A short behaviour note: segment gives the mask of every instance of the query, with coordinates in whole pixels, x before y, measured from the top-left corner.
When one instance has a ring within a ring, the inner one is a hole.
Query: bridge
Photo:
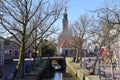
[[[50,66],[52,66],[52,62],[55,61],[61,66],[61,69],[65,69],[66,67],[66,61],[65,57],[58,57],[54,56],[56,57],[42,57],[42,60],[48,60],[50,62]]]
[[[56,57],[42,57],[43,60],[49,60],[47,59],[52,60],[58,60],[65,59],[65,57],[58,57],[54,56]]]

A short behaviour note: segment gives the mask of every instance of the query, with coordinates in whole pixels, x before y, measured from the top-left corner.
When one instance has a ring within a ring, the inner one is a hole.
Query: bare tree
[[[100,42],[101,46],[103,43],[106,47],[109,53],[109,58],[111,62],[109,63],[111,63],[111,67],[112,77],[114,80],[114,71],[112,65],[113,67],[113,62],[112,58],[114,55],[111,51],[111,46],[115,43],[119,33],[118,31],[119,27],[119,16],[120,18],[119,13],[119,5],[115,3],[117,2],[112,0],[108,2],[107,2],[104,7],[100,8],[96,10],[97,16],[99,19],[100,26],[99,24],[100,28],[100,30],[98,30],[102,33],[98,34],[99,37],[101,37],[101,44]],[[96,60],[97,59],[101,56],[97,56]],[[95,69],[95,67],[93,71],[94,73]]]
[[[92,22],[90,17],[86,14],[82,15],[81,15],[79,19],[75,22],[72,24],[72,29],[73,27],[72,31],[74,38],[74,43],[75,41],[74,45],[76,49],[76,62],[78,62],[78,55],[80,58],[80,63],[82,67],[82,57],[80,53],[81,53],[83,46],[83,45],[85,42],[89,37],[88,32],[91,26]]]
[[[103,33],[102,35],[103,32],[99,22],[97,21],[95,21],[94,25],[92,26],[94,26],[89,32],[90,38],[88,39],[92,42],[95,42],[95,45],[97,43],[98,50],[104,45],[103,43],[104,39],[103,38]],[[96,59],[95,57],[95,62],[93,64],[93,69],[92,74],[95,74],[96,66],[97,62],[99,58],[99,52],[97,52]],[[97,23],[97,24],[96,25],[96,23]]]
[[[35,33],[37,35],[33,36],[35,35],[32,36],[33,40],[40,36],[41,36],[38,40],[37,39],[33,45],[34,53],[35,54],[34,59],[34,64],[35,62],[36,59],[35,59],[37,56],[42,57],[42,49],[41,49],[43,45],[42,45],[44,40],[48,38],[52,35],[56,33],[57,32],[57,28],[53,27],[51,27],[43,34],[42,34],[46,29],[46,25],[44,26],[43,24],[43,26],[38,28]],[[54,42],[53,40],[52,44]]]
[[[14,75],[12,80],[15,80],[15,78],[19,69],[22,67],[22,76],[24,76],[24,56],[26,49],[30,46],[37,40],[42,37],[40,36],[42,35],[45,34],[55,22],[59,17],[61,12],[64,7],[64,6],[66,3],[65,1],[61,0],[59,2],[56,0],[53,2],[51,2],[47,0],[38,0],[40,1],[32,0],[3,0],[1,1],[3,12],[5,12],[6,13],[2,16],[0,16],[1,21],[0,25],[1,24],[4,29],[12,35],[20,46],[20,49],[19,60],[15,70]],[[39,36],[37,38],[33,39],[30,38],[32,37],[30,36],[35,35],[36,29],[43,26],[43,25],[47,23],[46,27],[45,25],[45,30],[41,33],[40,33],[41,35],[37,35]]]

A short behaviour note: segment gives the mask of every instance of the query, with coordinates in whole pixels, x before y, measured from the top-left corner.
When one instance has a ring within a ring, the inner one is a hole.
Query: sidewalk
[[[70,70],[71,70],[71,74],[73,74],[73,76],[77,76],[78,80],[83,80],[83,77],[85,77],[85,80],[100,80],[99,77],[99,75],[90,75],[90,71],[87,70],[82,67],[81,68],[79,63],[76,63],[72,62],[72,58],[66,58],[66,63]],[[103,77],[101,77],[101,80],[105,80],[105,78]]]
[[[109,79],[111,76],[111,64],[105,64],[103,66],[102,62],[100,65],[100,68],[101,72],[105,73],[105,76]],[[116,71],[114,68],[114,76],[116,79],[114,80],[120,80],[120,69],[118,68],[116,68]],[[89,62],[91,63],[87,62],[89,64],[87,65],[92,65],[94,63],[95,59],[95,57],[91,57],[91,62]],[[97,61],[96,70],[100,69],[99,68],[99,65],[98,67],[99,63]],[[88,60],[88,58],[83,58],[84,61],[89,61]],[[104,66],[105,65],[105,69]],[[96,71],[96,73],[97,73],[97,72]]]
[[[111,76],[111,66],[107,66],[109,65],[105,66],[105,70],[102,66],[101,69],[101,71],[105,72],[105,74],[109,79]],[[114,74],[115,80],[120,80],[120,69],[117,68],[116,71],[114,68]]]
[[[100,69],[102,73],[105,73],[104,75],[106,75],[104,76],[108,78],[108,80],[109,80],[109,79],[111,76],[111,64],[105,64],[104,65],[102,63],[100,63]],[[115,70],[114,68],[114,76],[116,79],[114,80],[120,80],[120,69],[118,68]],[[93,64],[95,60],[95,57],[89,57],[91,58],[91,62],[89,64],[88,60],[89,62],[88,58],[89,60],[88,56],[87,58],[83,58],[83,61],[87,62],[88,66],[94,65]],[[98,61],[96,67],[97,72],[95,73],[98,73],[99,65]],[[104,66],[105,65],[105,69]],[[119,62],[120,62],[120,61],[119,60]]]

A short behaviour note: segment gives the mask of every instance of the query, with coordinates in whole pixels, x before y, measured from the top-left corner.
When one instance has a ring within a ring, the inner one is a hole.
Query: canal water
[[[43,76],[42,80],[75,80],[71,75],[68,70],[67,68],[66,71],[62,71],[54,70],[48,70],[48,72],[45,72],[44,76]]]

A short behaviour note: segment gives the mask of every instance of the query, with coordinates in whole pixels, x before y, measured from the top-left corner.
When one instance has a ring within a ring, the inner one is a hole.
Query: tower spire
[[[65,6],[64,14],[67,14],[67,7]]]
[[[68,22],[67,13],[67,9],[66,5],[64,9],[63,20],[63,32],[68,32]]]
[[[66,20],[67,20],[67,7],[65,5],[64,14],[63,18]]]

